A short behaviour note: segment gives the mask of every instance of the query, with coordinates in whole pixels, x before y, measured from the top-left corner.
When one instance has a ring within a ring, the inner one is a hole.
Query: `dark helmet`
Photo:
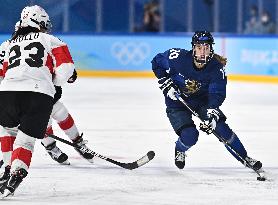
[[[214,52],[212,45],[214,44],[214,39],[210,32],[206,31],[196,31],[192,37],[192,43],[191,41],[192,46],[194,59],[199,63],[201,64],[205,64],[209,62],[212,59]],[[209,44],[210,46],[210,55],[204,60],[199,60],[195,54],[194,49],[196,44]]]
[[[210,32],[206,31],[196,31],[192,37],[192,41],[191,43],[193,47],[195,45],[193,44],[202,43],[207,43],[211,45],[214,44],[214,39]]]

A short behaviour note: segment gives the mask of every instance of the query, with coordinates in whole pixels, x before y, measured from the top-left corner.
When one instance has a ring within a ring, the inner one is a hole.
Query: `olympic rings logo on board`
[[[146,59],[150,54],[150,45],[144,42],[115,42],[111,47],[111,52],[112,56],[118,60],[122,65],[129,65],[127,64],[139,65],[145,61]]]

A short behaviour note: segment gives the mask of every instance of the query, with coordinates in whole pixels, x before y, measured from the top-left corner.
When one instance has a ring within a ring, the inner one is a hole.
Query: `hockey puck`
[[[155,152],[153,151],[149,151],[147,154],[147,155],[150,161],[151,160],[154,158],[155,154]]]
[[[260,181],[265,181],[267,179],[264,177],[257,177],[257,180]]]

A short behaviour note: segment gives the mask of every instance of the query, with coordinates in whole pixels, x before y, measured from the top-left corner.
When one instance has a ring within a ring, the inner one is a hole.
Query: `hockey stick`
[[[89,149],[85,149],[81,147],[76,144],[61,138],[54,135],[48,135],[48,136],[61,142],[71,146],[87,153],[89,153],[95,156],[105,160],[111,163],[119,166],[126,169],[132,170],[140,167],[147,163],[153,159],[155,155],[155,153],[154,151],[150,151],[145,155],[141,158],[135,161],[130,163],[126,163],[120,162],[104,156],[93,151]]]
[[[266,179],[266,177],[261,173],[257,170],[252,167],[245,159],[241,157],[241,155],[236,152],[229,144],[226,140],[215,132],[215,130],[213,130],[212,133],[225,145],[241,160],[241,163],[245,165],[251,169],[258,175],[257,180],[261,181],[265,181]],[[198,113],[197,113],[192,109],[190,107],[181,96],[181,95],[176,92],[175,95],[178,100],[196,117],[202,122],[204,122],[203,121],[199,115]]]

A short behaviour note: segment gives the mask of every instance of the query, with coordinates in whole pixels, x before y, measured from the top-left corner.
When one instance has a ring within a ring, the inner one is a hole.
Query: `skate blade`
[[[93,158],[91,159],[86,159],[89,163],[94,164],[94,159]]]
[[[82,158],[86,160],[90,163],[94,164],[94,155],[93,158],[89,159],[86,158],[77,151],[77,152],[81,157]]]
[[[61,163],[58,164],[65,165],[70,165],[70,162],[67,160]]]
[[[262,168],[261,168],[257,170],[259,173],[265,173],[265,170]]]
[[[262,168],[258,170],[259,175],[260,173],[261,178],[265,178],[265,181],[269,181],[270,182],[275,180],[274,177],[270,172],[266,171]]]
[[[12,196],[15,194],[11,192],[7,189],[5,189],[3,194],[1,195],[1,199],[7,198],[8,196]]]

